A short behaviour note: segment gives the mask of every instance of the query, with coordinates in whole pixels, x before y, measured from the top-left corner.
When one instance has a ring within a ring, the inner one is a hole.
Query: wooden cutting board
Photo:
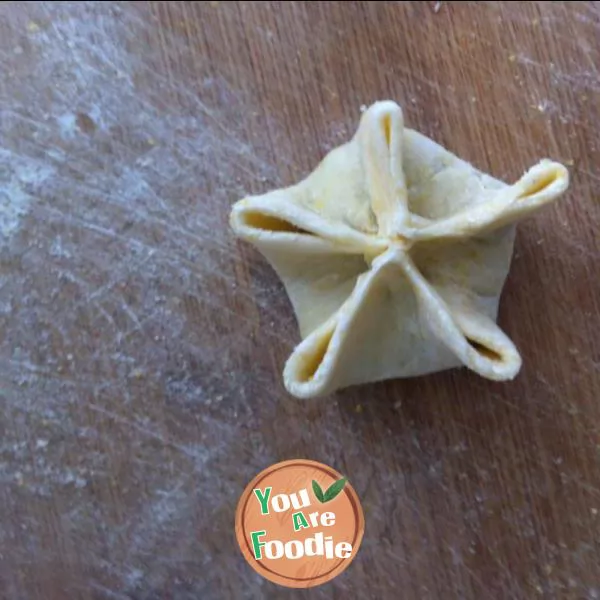
[[[324,462],[348,476],[364,505],[366,533],[356,560],[342,576],[307,595],[312,598],[494,599],[513,598],[600,599],[600,324],[598,271],[600,214],[600,8],[597,2],[2,2],[0,10],[0,597],[12,600],[282,598],[296,596],[259,578],[245,562],[233,536],[234,510],[245,485],[262,469],[285,458],[306,458]],[[299,402],[285,393],[280,376],[285,361],[299,337],[290,306],[277,277],[257,252],[233,238],[227,224],[229,208],[238,198],[298,181],[331,149],[352,136],[363,105],[388,97],[403,105],[407,123],[496,177],[511,181],[544,156],[565,162],[572,172],[570,194],[519,227],[512,269],[502,299],[499,323],[521,350],[525,365],[514,383],[494,384],[464,370],[346,390],[319,402]]]

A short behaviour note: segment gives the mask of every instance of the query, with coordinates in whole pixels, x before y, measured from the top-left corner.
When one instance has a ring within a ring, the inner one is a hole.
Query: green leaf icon
[[[313,479],[312,484],[313,491],[316,497],[319,502],[323,503],[325,502],[324,498],[324,494],[322,489],[318,483],[318,482],[314,480]]]
[[[347,481],[347,477],[344,477],[339,480],[335,482],[324,492],[318,483],[314,480],[312,481],[312,485],[314,493],[319,502],[324,503],[328,502],[332,500],[340,494],[344,487]]]
[[[344,477],[339,480],[333,483],[326,491],[324,495],[324,501],[328,502],[334,499],[343,489],[347,481],[347,477]]]

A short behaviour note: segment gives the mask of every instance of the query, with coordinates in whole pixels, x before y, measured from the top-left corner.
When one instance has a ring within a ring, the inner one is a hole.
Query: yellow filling
[[[296,226],[291,223],[279,218],[268,215],[258,212],[249,212],[244,214],[244,224],[255,229],[274,232],[297,233],[312,235],[311,233]]]
[[[503,361],[503,356],[490,348],[472,339],[466,338],[470,346],[474,349],[481,355],[490,360],[495,361]]]
[[[329,333],[325,334],[318,342],[313,352],[302,362],[298,375],[300,381],[305,382],[312,380],[323,361],[334,333],[335,329],[332,329]]]
[[[551,185],[556,179],[556,174],[553,172],[551,172],[546,174],[542,177],[535,179],[527,190],[518,197],[521,199],[527,198],[528,196],[532,196],[540,192]]]

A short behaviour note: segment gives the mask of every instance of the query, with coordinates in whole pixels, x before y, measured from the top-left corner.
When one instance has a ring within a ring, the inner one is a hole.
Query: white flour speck
[[[74,138],[76,131],[76,125],[77,119],[75,114],[69,113],[65,113],[57,118],[58,123],[61,136],[66,139]]]
[[[0,149],[0,240],[8,238],[18,229],[21,219],[28,211],[37,187],[44,183],[47,179],[53,175],[54,170],[49,166],[21,156],[4,149]]]
[[[4,186],[0,189],[0,235],[4,238],[8,237],[17,230],[21,217],[26,214],[30,203],[30,196],[23,191],[17,183],[11,181],[8,185]]]

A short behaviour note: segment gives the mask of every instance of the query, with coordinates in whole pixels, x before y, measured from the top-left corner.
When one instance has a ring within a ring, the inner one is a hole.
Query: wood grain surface
[[[287,598],[458,599],[600,599],[600,291],[598,274],[600,211],[600,6],[595,2],[346,2],[1,2],[0,9],[0,598],[11,600],[115,600]],[[573,183],[567,197],[520,226],[511,273],[502,299],[499,323],[521,350],[525,365],[515,382],[497,385],[464,370],[349,389],[321,401],[299,402],[285,393],[280,372],[299,336],[291,308],[276,275],[256,251],[233,238],[227,223],[230,207],[238,198],[295,182],[311,170],[326,151],[352,136],[363,105],[388,97],[403,105],[407,123],[494,176],[511,181],[545,155],[570,165]],[[358,557],[339,579],[303,594],[263,581],[246,563],[234,540],[234,511],[244,487],[259,471],[277,461],[298,457],[322,461],[348,476],[363,502],[367,530]]]

